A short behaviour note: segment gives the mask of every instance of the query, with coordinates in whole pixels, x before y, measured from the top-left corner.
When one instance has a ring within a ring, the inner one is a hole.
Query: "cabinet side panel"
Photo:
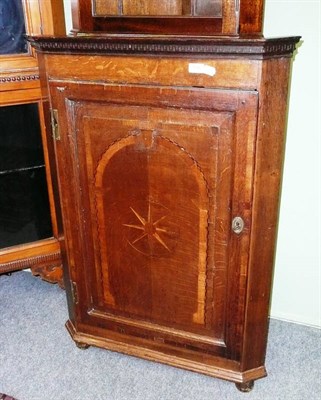
[[[237,20],[236,5],[236,1],[234,0],[225,0],[222,5],[222,12],[223,20],[222,33],[225,35],[233,35],[237,34]]]
[[[71,0],[72,14],[73,31],[77,32],[78,31],[86,31],[88,32],[93,31],[93,26],[92,7],[91,2],[87,0]]]
[[[250,261],[247,301],[244,348],[243,369],[248,370],[264,364],[267,339],[269,301],[274,259],[274,249],[276,239],[280,188],[282,169],[284,148],[288,83],[290,60],[286,58],[263,61],[260,96],[260,105],[258,137],[256,152],[256,168],[254,186],[252,236],[251,240]]]
[[[263,0],[242,0],[240,5],[239,26],[239,34],[262,34],[263,16]]]

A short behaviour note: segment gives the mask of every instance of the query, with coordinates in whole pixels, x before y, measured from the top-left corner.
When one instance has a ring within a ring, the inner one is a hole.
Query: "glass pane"
[[[52,236],[52,229],[46,179],[41,140],[39,117],[37,104],[28,104],[15,106],[0,107],[0,248],[31,242]]]
[[[135,15],[146,16],[150,15],[152,16],[156,15],[173,16],[177,16],[182,15],[182,6],[183,0],[165,0],[163,1],[155,0],[135,1],[127,0],[123,0],[123,15]]]
[[[194,10],[193,15],[196,16],[213,16],[218,17],[222,16],[222,0],[194,0]]]
[[[93,14],[96,15],[122,15],[121,8],[118,7],[122,5],[121,4],[118,0],[93,0]]]
[[[34,103],[23,105],[0,107],[0,172],[16,169],[44,165],[38,109],[38,105]]]
[[[23,11],[22,0],[0,0],[0,55],[7,54],[11,54],[26,53],[28,50],[27,43],[24,37],[25,31],[25,26],[24,15]]]
[[[222,17],[222,0],[165,0],[161,1],[157,0],[93,0],[93,5],[94,15],[99,16],[107,15],[122,16],[193,16]]]

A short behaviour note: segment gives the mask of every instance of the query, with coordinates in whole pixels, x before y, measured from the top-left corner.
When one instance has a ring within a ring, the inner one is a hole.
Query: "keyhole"
[[[243,231],[244,227],[244,222],[242,218],[238,216],[234,218],[232,222],[232,229],[234,233],[239,234]]]

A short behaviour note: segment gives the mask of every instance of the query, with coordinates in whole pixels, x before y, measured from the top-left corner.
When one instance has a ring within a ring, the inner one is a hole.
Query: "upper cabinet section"
[[[159,0],[112,0],[108,1],[104,0],[93,0],[93,11],[95,16],[107,16],[111,15],[120,16],[167,16],[165,17],[178,16],[180,17],[185,16],[201,16],[222,17],[222,0],[164,0],[163,2],[159,2]]]
[[[264,0],[141,0],[72,0],[73,33],[98,32],[129,34],[155,34],[160,35],[167,34],[207,36],[235,36],[247,34],[260,36],[262,32],[262,24]]]

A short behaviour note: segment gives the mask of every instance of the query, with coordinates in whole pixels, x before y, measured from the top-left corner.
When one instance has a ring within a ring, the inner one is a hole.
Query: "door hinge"
[[[78,304],[79,299],[78,296],[78,290],[76,282],[72,281],[71,282],[71,292],[73,304]]]
[[[60,140],[60,134],[58,120],[58,110],[56,109],[51,109],[51,117],[52,133],[53,139],[56,141]]]

